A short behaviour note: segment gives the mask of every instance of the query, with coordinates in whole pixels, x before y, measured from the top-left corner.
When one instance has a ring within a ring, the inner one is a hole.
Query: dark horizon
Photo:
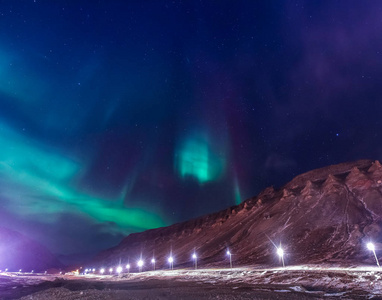
[[[350,1],[220,1],[216,3],[205,1],[87,1],[5,0],[0,5],[0,181],[0,226],[12,229],[40,242],[55,254],[95,253],[118,244],[127,234],[173,224],[230,207],[256,195],[268,186],[279,187],[301,173],[329,165],[361,159],[381,160],[382,150],[381,134],[382,90],[380,83],[382,72],[382,3]]]

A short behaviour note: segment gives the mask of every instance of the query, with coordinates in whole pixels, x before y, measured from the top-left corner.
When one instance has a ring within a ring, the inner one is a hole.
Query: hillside
[[[374,264],[374,258],[366,248],[365,243],[371,240],[376,242],[377,256],[379,247],[378,241],[382,241],[381,227],[382,205],[382,167],[379,161],[361,160],[355,162],[339,164],[311,171],[296,177],[280,189],[268,188],[255,197],[248,199],[241,204],[219,212],[167,227],[155,229],[129,235],[116,247],[100,253],[92,263],[97,266],[115,266],[120,260],[124,264],[129,260],[132,264],[132,271],[136,270],[136,262],[141,255],[145,261],[145,269],[151,269],[150,260],[155,252],[156,268],[168,268],[167,259],[171,250],[175,259],[174,267],[192,267],[191,255],[195,249],[199,257],[198,266],[225,266],[229,263],[226,251],[230,248],[234,265],[250,265],[257,264],[274,266],[280,264],[279,259],[275,253],[275,244],[283,246],[285,253],[285,263],[290,264],[313,263],[334,263],[343,265],[360,264]]]

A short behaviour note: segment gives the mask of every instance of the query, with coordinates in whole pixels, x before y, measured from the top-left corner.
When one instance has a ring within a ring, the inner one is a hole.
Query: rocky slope
[[[376,253],[382,255],[382,245],[377,244],[382,240],[382,167],[379,161],[362,160],[351,163],[344,163],[315,170],[299,175],[280,189],[267,188],[257,196],[247,200],[238,206],[232,207],[223,211],[167,227],[155,229],[129,235],[116,247],[100,253],[92,263],[98,266],[115,266],[120,260],[124,264],[129,260],[134,272],[137,260],[141,255],[145,259],[146,269],[151,269],[150,262],[154,252],[158,268],[168,268],[167,259],[171,250],[175,259],[174,267],[192,267],[191,253],[195,250],[198,254],[198,266],[227,266],[229,262],[226,252],[230,248],[234,265],[250,265],[259,264],[272,266],[280,264],[274,247],[281,244],[285,252],[285,263],[290,264],[315,263],[360,264],[375,264],[374,258],[364,245],[371,240],[376,242]]]
[[[63,266],[45,247],[21,234],[21,233],[0,227],[0,270],[4,270],[6,267],[10,271],[17,271],[21,269],[25,272],[31,272],[32,269],[36,272],[43,271],[53,268],[59,268]]]

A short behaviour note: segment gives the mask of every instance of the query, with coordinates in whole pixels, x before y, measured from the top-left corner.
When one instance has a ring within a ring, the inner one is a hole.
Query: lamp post
[[[192,254],[192,257],[195,262],[195,269],[197,269],[197,256],[195,252]]]
[[[153,269],[155,272],[155,261],[156,263],[155,258],[152,258],[151,262],[153,265]]]
[[[109,274],[111,274],[113,272],[113,268],[110,268],[109,270]]]
[[[168,259],[169,265],[170,265],[170,269],[173,270],[173,262],[174,260],[172,256],[171,255]]]
[[[375,252],[375,247],[373,243],[369,242],[367,245],[367,248],[371,251],[372,251],[376,260],[376,264],[377,262],[378,267],[380,267],[380,265]]]
[[[101,274],[104,274],[105,270],[104,268],[101,268],[100,271]]]
[[[144,264],[142,259],[140,259],[137,264],[139,268],[139,272],[143,272],[142,271],[143,264]]]
[[[119,266],[117,268],[117,272],[119,275],[122,271],[122,268],[123,267]]]
[[[232,254],[228,249],[227,252],[226,252],[229,257],[230,263],[230,267],[232,270]]]
[[[126,267],[127,271],[128,269],[128,273],[129,275],[130,265],[131,264],[127,264]]]
[[[281,258],[283,266],[285,269],[284,258],[284,252],[282,248],[281,249],[281,245],[278,249],[277,247],[277,253],[280,258]]]

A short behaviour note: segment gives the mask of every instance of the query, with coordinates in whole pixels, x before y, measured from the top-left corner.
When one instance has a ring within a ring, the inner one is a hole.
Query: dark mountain
[[[382,246],[377,243],[382,241],[382,167],[379,161],[362,160],[350,163],[344,163],[314,170],[298,176],[280,189],[268,188],[255,197],[248,199],[241,204],[216,213],[167,227],[155,229],[129,235],[118,246],[100,253],[94,261],[95,266],[115,266],[121,259],[122,263],[132,262],[132,271],[136,270],[136,261],[142,255],[145,260],[146,269],[151,269],[150,262],[154,252],[158,268],[168,268],[167,259],[172,248],[175,261],[174,265],[178,267],[192,266],[191,255],[195,248],[199,256],[198,265],[225,266],[229,263],[226,251],[230,248],[234,265],[262,264],[271,266],[280,264],[275,247],[281,244],[285,252],[285,260],[286,264],[317,263],[358,264],[374,264],[374,257],[366,248],[366,243],[371,240],[376,242],[376,253],[382,255]]]
[[[33,270],[36,272],[43,271],[54,268],[61,268],[62,265],[49,250],[40,244],[15,231],[0,227],[0,269],[3,270],[7,267],[9,271],[17,271],[21,269],[26,272]]]

